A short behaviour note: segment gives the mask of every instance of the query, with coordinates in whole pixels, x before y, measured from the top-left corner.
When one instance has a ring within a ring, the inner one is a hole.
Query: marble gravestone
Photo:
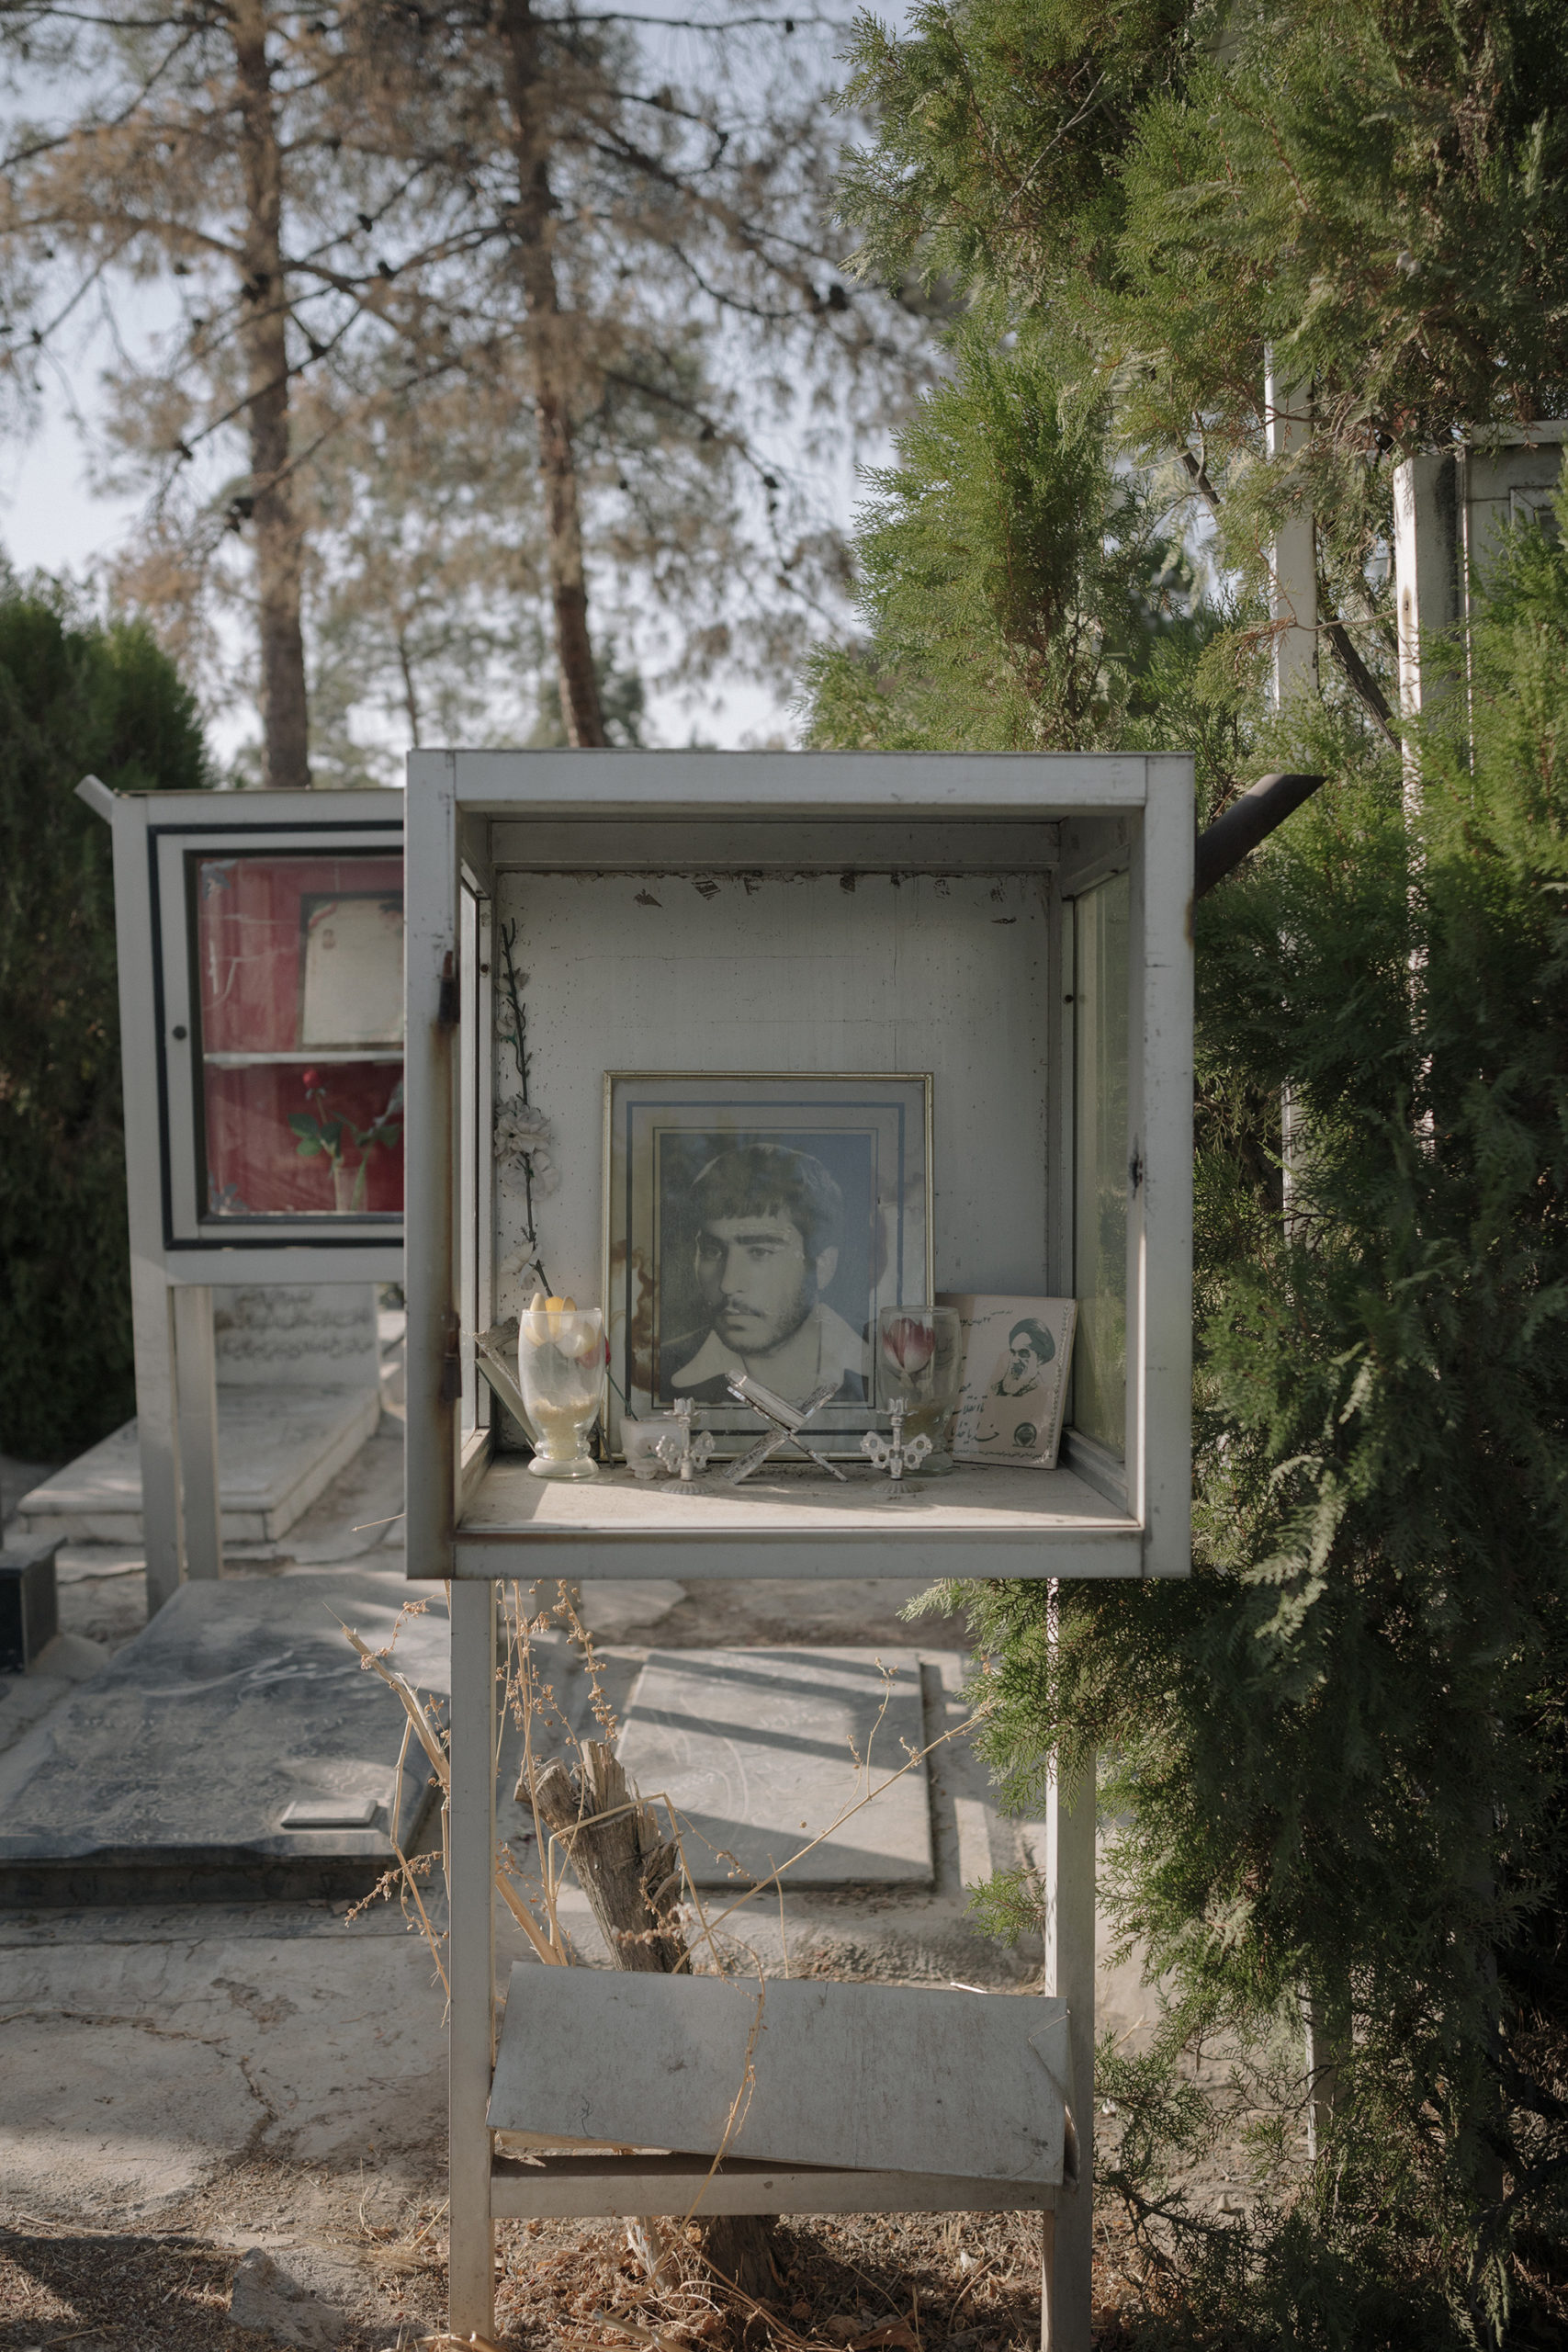
[[[0,1901],[42,1904],[363,1895],[394,1860],[393,1841],[412,1841],[432,1797],[430,1767],[415,1742],[402,1755],[406,1716],[396,1694],[360,1664],[342,1628],[352,1625],[374,1650],[396,1641],[391,1662],[423,1693],[444,1701],[450,1691],[446,1617],[438,1607],[399,1623],[409,1589],[399,1570],[339,1569],[186,1583],[137,1636],[0,1758]]]
[[[680,1817],[688,1873],[700,1888],[736,1888],[766,1877],[809,1846],[785,1883],[802,1890],[867,1883],[929,1888],[934,1878],[920,1669],[914,1651],[804,1647],[649,1653],[636,1686],[616,1755],[644,1799],[654,1804],[668,1835],[666,1799]]]
[[[373,1283],[215,1287],[212,1293],[222,1533],[226,1543],[268,1544],[280,1539],[375,1432],[380,1414],[377,1290]],[[141,1541],[141,1462],[137,1423],[129,1422],[23,1498],[19,1510],[18,1532],[63,1540],[134,1544]]]

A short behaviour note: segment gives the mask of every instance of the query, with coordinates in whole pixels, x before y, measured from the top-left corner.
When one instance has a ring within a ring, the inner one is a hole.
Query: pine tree
[[[907,386],[913,329],[896,301],[849,286],[823,209],[837,142],[820,65],[791,17],[671,28],[618,16],[455,0],[425,12],[381,0],[344,0],[300,17],[260,0],[229,0],[197,19],[29,0],[0,16],[0,36],[26,65],[0,198],[0,264],[15,280],[9,326],[0,321],[0,373],[42,395],[37,369],[88,300],[107,300],[121,334],[111,370],[115,473],[148,494],[146,528],[118,578],[191,662],[220,668],[236,612],[257,652],[266,782],[307,782],[307,681],[317,587],[334,582],[336,614],[321,614],[338,766],[352,632],[340,628],[357,545],[340,495],[352,478],[373,502],[384,449],[446,434],[469,462],[476,507],[510,517],[518,537],[509,586],[536,582],[570,741],[603,741],[596,627],[683,684],[718,667],[785,673],[843,578],[841,539],[810,479],[824,432],[871,420]],[[422,482],[413,471],[361,536],[364,598],[397,512],[410,523]],[[151,339],[133,332],[141,290],[153,280],[180,296],[174,321]],[[437,465],[417,535],[428,538],[453,514],[450,469]],[[224,456],[238,429],[248,446],[237,476]]]
[[[216,500],[199,500],[198,563],[210,569],[230,536],[244,539],[263,730],[262,782],[298,789],[310,782],[295,393],[300,371],[382,312],[394,266],[344,250],[344,230],[356,205],[363,222],[389,211],[388,234],[418,239],[406,200],[366,139],[386,85],[359,39],[361,13],[353,5],[305,19],[265,0],[227,0],[194,17],[149,15],[110,1],[97,12],[32,2],[6,11],[5,43],[23,62],[31,106],[63,99],[64,112],[16,118],[0,189],[0,238],[13,267],[28,272],[32,301],[12,322],[0,359],[36,387],[35,362],[91,293],[111,288],[133,302],[149,279],[175,278],[194,291],[152,378],[120,363],[138,417],[123,437],[152,444],[170,484],[207,444],[242,427],[247,463]]]
[[[1202,656],[1221,620],[1201,609],[1198,570],[1174,533],[1180,495],[1153,471],[1113,463],[1105,404],[1058,378],[1032,338],[998,351],[977,327],[952,336],[953,374],[926,395],[894,435],[897,464],[864,475],[873,495],[857,518],[855,603],[865,631],[859,643],[823,645],[805,668],[807,736],[820,748],[1060,750],[1134,745],[1158,711],[1162,741],[1170,739],[1181,701],[1210,797],[1235,785],[1237,701],[1234,680],[1204,678]]]

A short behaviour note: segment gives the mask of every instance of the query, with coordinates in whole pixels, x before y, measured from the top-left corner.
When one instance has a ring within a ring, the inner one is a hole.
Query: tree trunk
[[[642,1973],[679,1973],[689,1959],[678,1916],[679,1853],[676,1846],[661,1841],[652,1809],[641,1804],[608,1745],[592,1741],[585,1746],[586,1777],[577,1780],[558,1759],[536,1770],[531,1792],[544,1823],[562,1841],[617,1967]],[[703,2223],[703,2253],[712,2267],[755,2300],[762,2300],[776,2285],[770,2222],[758,2216],[719,2216]],[[520,1781],[517,1796],[525,1799],[529,1789]]]
[[[573,747],[603,746],[606,741],[589,627],[580,503],[571,430],[570,322],[561,315],[553,256],[554,208],[549,181],[548,96],[532,0],[502,0],[502,17],[506,96],[513,119],[518,175],[517,253],[527,312],[527,343],[532,374],[563,724]]]
[[[294,511],[289,469],[289,386],[287,346],[288,298],[281,242],[282,168],[266,48],[267,0],[231,0],[231,15],[239,88],[239,133],[246,206],[242,297],[251,460],[251,521],[254,526],[260,646],[265,783],[273,788],[309,786],[307,699],[301,620],[302,548]]]
[[[578,1781],[560,1760],[552,1760],[536,1773],[532,1794],[545,1825],[563,1844],[617,1968],[638,1973],[677,1973],[686,1963],[686,1948],[674,1906],[678,1883],[675,1850],[660,1841],[652,1810],[639,1804],[612,1750],[604,1743],[589,1742],[584,1751],[592,1783]],[[518,1797],[525,1800],[529,1791],[520,1783]]]

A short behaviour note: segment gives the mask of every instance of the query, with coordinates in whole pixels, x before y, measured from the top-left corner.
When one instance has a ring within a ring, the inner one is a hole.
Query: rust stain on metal
[[[640,1251],[632,1250],[624,1238],[613,1242],[610,1253],[610,1295],[629,1296],[629,1310],[626,1331],[627,1385],[654,1393],[654,1339],[652,1322],[653,1288]]]

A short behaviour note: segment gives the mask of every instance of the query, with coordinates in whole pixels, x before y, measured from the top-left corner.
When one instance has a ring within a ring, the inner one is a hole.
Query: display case
[[[407,1558],[411,1577],[451,1580],[449,2317],[454,2336],[493,2333],[494,2221],[512,2213],[742,2212],[1016,2204],[976,2180],[720,2167],[705,2146],[658,2161],[565,2154],[527,2173],[493,2154],[506,2068],[529,2043],[526,2011],[509,2003],[497,2064],[493,1894],[498,1669],[493,1583],[500,1578],[1182,1576],[1190,1569],[1193,777],[1184,759],[570,752],[412,754],[407,801],[408,1296]],[[882,1378],[881,1344],[908,1376],[944,1294],[1007,1343],[996,1390],[1018,1458],[964,1463],[902,1495],[903,1401]],[[1094,2022],[1094,1804],[1048,1797],[1044,1989],[1061,2007],[1064,2081],[1090,2084]],[[1043,2311],[1047,2341],[1080,2352],[1090,2344],[1093,2105],[1075,2096],[1078,2176],[1044,2188]],[[1041,1365],[1076,1321],[1079,1333],[1062,1449],[1043,1442]],[[604,1350],[609,1402],[597,1466],[579,1446]],[[666,1476],[626,1437],[671,1419]],[[591,2004],[573,1984],[559,2033],[592,2033]],[[558,1418],[529,1454],[527,1408]],[[811,1445],[761,1456],[780,1425]]]
[[[402,1207],[402,854],[398,837],[315,824],[280,829],[159,826],[153,836],[150,918],[153,957],[164,1004],[159,1075],[167,1242],[175,1250],[216,1245],[373,1247],[400,1225]]]
[[[186,1576],[217,1576],[221,1556],[211,1288],[386,1283],[401,1279],[403,1216],[403,794],[395,791],[114,794],[90,777],[78,789],[112,828],[142,1511],[151,1607],[160,1606]]]
[[[543,752],[413,754],[409,786],[409,1572],[418,1577],[686,1574],[1182,1575],[1190,1565],[1192,772],[1179,758]],[[964,1463],[898,1514],[860,1453],[866,1432],[887,1426],[870,1342],[881,1311],[948,1295],[1077,1300],[1077,1331],[1066,1434],[1055,1465]],[[602,1475],[575,1481],[536,1478],[474,1343],[540,1290],[604,1309],[611,1365]],[[750,1346],[827,1397],[813,1425],[821,1455],[856,1464],[840,1480],[803,1464],[736,1487],[719,1466],[766,1425],[727,1390],[727,1367]],[[636,1477],[623,1458],[622,1416],[666,1410],[687,1392],[720,1457],[697,1484]],[[706,1242],[694,1252],[681,1215],[701,1198]],[[745,1184],[766,1169],[770,1202]],[[727,1271],[744,1244],[752,1272]]]

